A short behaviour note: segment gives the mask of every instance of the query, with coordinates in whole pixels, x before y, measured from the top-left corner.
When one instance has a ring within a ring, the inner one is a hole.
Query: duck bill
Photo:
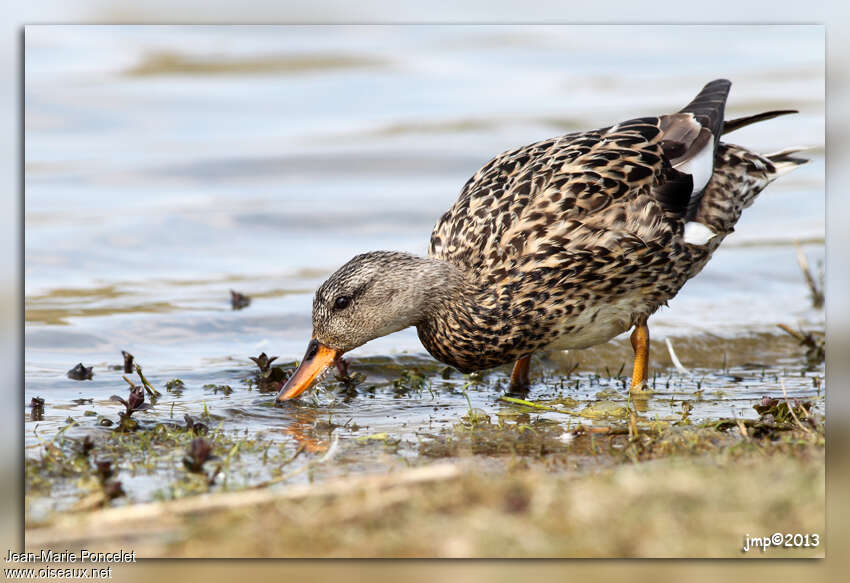
[[[308,345],[304,358],[294,373],[284,385],[275,399],[279,402],[289,400],[297,397],[310,388],[322,374],[330,367],[334,365],[343,352],[329,347],[313,339]]]

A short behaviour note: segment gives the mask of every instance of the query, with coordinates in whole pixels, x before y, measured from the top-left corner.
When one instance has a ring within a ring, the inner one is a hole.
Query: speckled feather
[[[464,371],[478,370],[514,361],[538,350],[588,347],[608,340],[655,312],[679,291],[686,281],[698,273],[756,195],[784,170],[806,162],[791,156],[791,150],[766,157],[720,141],[728,82],[717,81],[707,85],[697,98],[679,113],[630,120],[608,128],[564,135],[509,151],[493,158],[467,182],[453,206],[438,220],[431,237],[429,256],[452,264],[466,276],[461,291],[434,300],[441,304],[417,324],[420,340],[433,356]],[[691,175],[678,172],[707,145],[713,149],[713,167],[707,185],[695,185]],[[684,241],[685,223],[696,220],[716,234],[706,245],[692,245]],[[728,131],[772,116],[764,114],[726,123]]]

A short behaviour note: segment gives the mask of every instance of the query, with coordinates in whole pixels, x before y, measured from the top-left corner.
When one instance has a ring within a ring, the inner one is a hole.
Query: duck
[[[436,359],[466,374],[512,363],[510,392],[528,392],[530,359],[534,353],[587,348],[607,341],[630,330],[634,359],[629,391],[646,392],[649,356],[649,318],[701,270],[756,196],[772,181],[809,161],[794,155],[804,148],[790,148],[764,155],[721,140],[723,136],[748,125],[798,111],[775,110],[732,120],[723,119],[731,82],[721,78],[707,83],[691,102],[677,112],[630,119],[605,128],[562,135],[506,151],[492,158],[467,181],[453,205],[435,223],[426,257],[399,251],[374,251],[355,256],[319,285],[312,302],[312,335],[301,363],[276,395],[279,402],[297,398],[334,367],[347,371],[343,354],[374,339],[415,325],[422,345]]]

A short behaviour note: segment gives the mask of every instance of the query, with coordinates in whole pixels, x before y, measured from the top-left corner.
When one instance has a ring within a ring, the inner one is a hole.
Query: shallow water
[[[444,380],[411,329],[373,342],[349,354],[353,370],[369,375],[352,398],[332,383],[301,402],[279,408],[243,381],[257,370],[249,358],[264,350],[287,364],[301,357],[309,337],[311,293],[327,275],[356,252],[392,248],[424,254],[432,226],[470,175],[495,153],[545,137],[681,107],[707,80],[724,75],[734,82],[727,113],[730,118],[773,108],[799,108],[801,113],[743,129],[730,140],[768,153],[795,144],[812,145],[811,163],[768,187],[702,273],[650,321],[654,340],[671,337],[690,375],[676,374],[662,344],[654,347],[657,392],[640,415],[661,419],[681,416],[681,400],[693,401],[692,419],[756,415],[750,406],[763,395],[819,397],[822,365],[806,371],[803,350],[774,331],[777,323],[822,330],[824,313],[811,307],[792,243],[799,239],[813,266],[824,258],[823,133],[823,36],[820,27],[649,27],[87,27],[37,26],[26,28],[25,242],[26,311],[25,400],[38,395],[47,401],[44,420],[25,422],[27,455],[36,455],[40,437],[53,435],[71,417],[79,423],[67,435],[107,434],[85,410],[117,418],[117,406],[107,398],[127,392],[118,370],[121,349],[134,354],[155,387],[177,377],[187,384],[181,395],[164,394],[153,411],[137,415],[149,425],[208,410],[225,431],[243,430],[281,444],[290,455],[305,436],[326,448],[332,433],[339,436],[343,464],[317,472],[374,471],[417,455],[422,440],[453,427],[472,405],[495,419],[512,407],[497,401],[507,370],[494,371],[474,385],[457,372]],[[625,403],[629,353],[623,340],[607,349],[557,356],[537,362],[532,400],[569,396],[585,406],[601,399]],[[132,500],[147,500],[171,478],[158,474],[123,479]],[[410,366],[426,374],[425,387],[401,391],[391,383]],[[95,368],[92,381],[72,381],[64,374],[79,361]],[[250,307],[234,312],[229,303],[230,288],[253,297]],[[377,432],[401,441],[397,448],[356,440]],[[248,478],[249,455],[240,474],[246,483],[269,477],[261,467]],[[208,384],[231,384],[229,395],[202,388]],[[541,416],[566,422],[564,415],[547,413]]]

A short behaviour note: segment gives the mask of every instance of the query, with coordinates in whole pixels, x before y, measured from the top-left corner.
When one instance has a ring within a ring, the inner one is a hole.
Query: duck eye
[[[334,305],[334,309],[341,310],[346,308],[350,303],[352,299],[348,296],[340,296],[335,299]]]

